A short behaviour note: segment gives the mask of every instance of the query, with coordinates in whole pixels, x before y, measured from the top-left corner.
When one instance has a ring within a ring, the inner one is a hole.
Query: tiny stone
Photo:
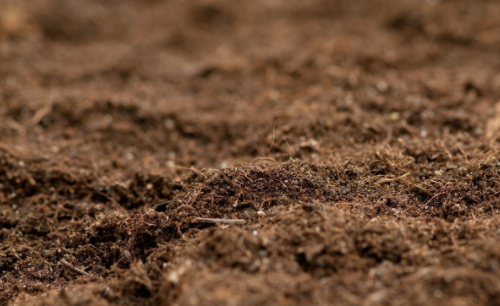
[[[400,116],[399,112],[391,112],[389,117],[391,121],[395,121],[399,120]]]

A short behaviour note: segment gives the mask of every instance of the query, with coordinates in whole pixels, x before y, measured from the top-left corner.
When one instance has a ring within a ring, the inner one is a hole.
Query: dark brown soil
[[[246,0],[105,0],[0,0],[0,305],[500,305],[500,2],[495,0],[377,0]],[[203,223],[199,218],[242,219],[245,225]]]

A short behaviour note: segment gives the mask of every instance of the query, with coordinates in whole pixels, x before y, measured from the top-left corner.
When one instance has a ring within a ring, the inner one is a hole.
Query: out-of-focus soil
[[[164,0],[0,0],[0,305],[500,305],[500,2],[495,0],[377,0],[251,0]],[[242,219],[246,224],[206,224],[197,218]]]

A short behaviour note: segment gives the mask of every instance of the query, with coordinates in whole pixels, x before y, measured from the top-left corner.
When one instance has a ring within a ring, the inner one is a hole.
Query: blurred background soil
[[[491,0],[309,0],[188,0],[0,0],[0,305],[500,305],[500,55],[500,1]],[[198,218],[243,219],[244,225],[200,223]]]

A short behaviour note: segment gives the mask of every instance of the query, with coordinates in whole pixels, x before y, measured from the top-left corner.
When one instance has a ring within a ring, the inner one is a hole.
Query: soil
[[[0,305],[496,305],[500,304],[500,1],[491,0],[377,0],[251,0],[104,0],[0,0]],[[198,218],[238,219],[235,224],[207,223]]]

